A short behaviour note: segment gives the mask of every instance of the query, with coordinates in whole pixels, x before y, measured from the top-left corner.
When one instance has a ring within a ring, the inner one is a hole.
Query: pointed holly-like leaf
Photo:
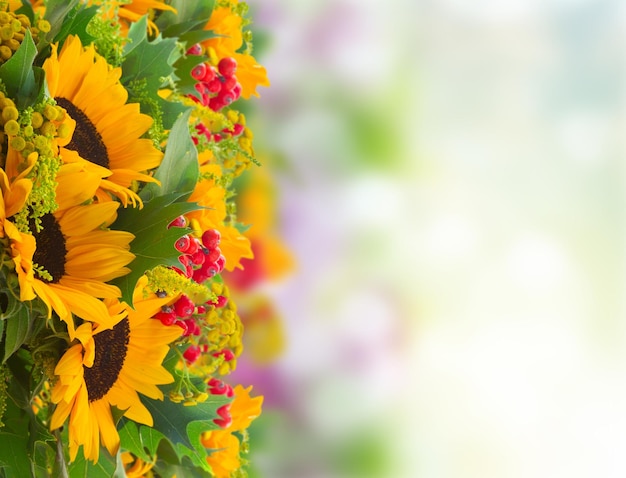
[[[130,420],[124,420],[124,424],[119,431],[122,449],[129,451],[146,462],[151,462],[155,461],[157,454],[157,450],[162,440],[167,438],[156,429],[142,425],[141,426]]]
[[[183,228],[166,228],[178,216],[199,208],[198,204],[185,202],[176,202],[180,197],[178,193],[174,193],[164,196],[159,196],[148,202],[144,203],[143,209],[133,208],[120,209],[117,220],[111,228],[126,231],[136,235],[130,245],[131,251],[135,255],[135,259],[129,264],[131,271],[130,273],[113,281],[122,291],[122,299],[132,306],[132,295],[138,279],[147,271],[159,265],[179,265],[178,257],[180,253],[175,249],[174,243],[188,231]]]
[[[192,450],[203,452],[198,447],[200,430],[205,431],[217,428],[212,419],[219,418],[215,410],[233,400],[223,395],[210,395],[206,402],[191,406],[185,406],[181,403],[175,403],[167,399],[162,401],[148,399],[142,397],[142,402],[150,412],[154,421],[154,428],[164,434],[176,447],[180,444]]]
[[[150,43],[145,38],[128,52],[122,65],[122,82],[135,81],[133,80],[147,79],[149,88],[155,87],[157,88],[162,84],[162,79],[169,76],[173,71],[173,64],[181,56],[176,45],[176,40],[172,38],[166,39],[159,37]]]
[[[147,40],[147,15],[143,15],[138,21],[132,23],[129,29],[127,37],[128,41],[124,46],[124,55],[128,55],[133,49],[143,42]]]
[[[123,75],[121,80],[132,95],[134,88],[140,88],[141,94],[137,94],[131,99],[140,103],[142,113],[153,116],[159,113],[162,115],[161,119],[164,129],[170,129],[176,116],[172,116],[172,110],[180,113],[185,107],[179,104],[172,104],[159,96],[158,91],[166,83],[166,79],[173,77],[174,71],[173,65],[180,58],[181,53],[177,46],[177,39],[157,37],[154,41],[149,42],[146,36],[140,34],[138,30],[135,30],[133,42],[128,45],[129,49],[122,64]]]
[[[189,126],[190,108],[175,121],[169,135],[166,150],[162,161],[154,176],[162,184],[148,183],[139,194],[144,201],[149,201],[155,197],[177,193],[184,199],[192,193],[196,185],[199,174],[199,169],[197,157],[197,150],[190,137]]]
[[[69,477],[72,478],[99,477],[125,478],[126,476],[120,453],[117,453],[116,456],[111,456],[106,449],[101,447],[98,462],[95,464],[89,460],[85,459],[82,449],[78,452],[77,456],[74,462],[70,463],[68,467]]]
[[[198,81],[191,76],[191,72],[195,66],[206,61],[205,57],[193,55],[189,55],[189,56],[182,58],[175,63],[175,70],[178,80],[176,85],[178,93],[186,95],[193,95],[197,98],[201,100],[199,92],[194,88]]]
[[[201,441],[201,435],[207,431],[219,428],[214,422],[207,423],[206,421],[197,421],[189,424],[187,430],[190,441],[192,444],[192,449],[187,448],[182,444],[177,445],[179,456],[187,456],[195,466],[208,470],[210,470],[206,460],[209,454],[202,444]]]

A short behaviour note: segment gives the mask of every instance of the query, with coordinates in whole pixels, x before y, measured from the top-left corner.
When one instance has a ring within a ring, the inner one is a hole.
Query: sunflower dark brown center
[[[36,241],[36,249],[33,255],[33,263],[46,270],[52,276],[52,280],[41,277],[39,278],[48,282],[55,283],[59,281],[65,272],[65,267],[67,250],[64,236],[56,219],[52,214],[48,213],[41,217],[41,224],[42,228],[38,233],[32,220],[30,224],[30,228]]]
[[[115,383],[122,369],[127,352],[129,342],[130,330],[128,319],[124,319],[111,329],[106,330],[94,335],[95,347],[95,359],[92,367],[84,367],[84,379],[88,393],[88,398],[90,402],[103,398]]]
[[[109,168],[109,159],[107,149],[100,134],[94,125],[85,113],[70,101],[62,97],[56,97],[55,100],[59,106],[63,107],[72,119],[76,121],[76,126],[71,140],[66,147],[66,148],[77,152],[82,158],[106,168]]]

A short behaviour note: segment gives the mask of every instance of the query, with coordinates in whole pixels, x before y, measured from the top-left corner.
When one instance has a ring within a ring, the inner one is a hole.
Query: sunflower
[[[58,45],[53,45],[51,55],[43,65],[50,94],[75,122],[75,128],[72,137],[59,142],[63,163],[83,161],[89,164],[88,169],[101,177],[97,195],[100,201],[110,200],[112,195],[120,199],[125,206],[129,203],[141,205],[140,197],[129,188],[134,181],[157,182],[154,178],[143,172],[158,167],[164,155],[154,145],[152,140],[140,137],[149,130],[153,121],[151,117],[140,113],[139,103],[127,103],[128,93],[120,82],[121,68],[111,68],[104,58],[96,53],[93,45],[84,48],[77,36],[69,36],[58,54]]]
[[[133,260],[134,256],[129,250],[129,244],[134,237],[131,233],[104,229],[115,220],[119,203],[111,201],[86,205],[80,205],[95,192],[100,178],[82,169],[81,163],[63,165],[57,176],[56,200],[60,207],[53,213],[48,213],[41,217],[39,226],[33,220],[29,226],[31,234],[20,232],[14,227],[9,228],[16,249],[13,255],[20,286],[21,300],[30,300],[36,295],[47,305],[49,318],[53,309],[67,325],[70,338],[74,337],[73,313],[86,320],[97,322],[110,327],[116,319],[110,315],[104,304],[97,298],[115,298],[120,296],[119,288],[105,283],[130,271],[125,266]]]
[[[159,298],[153,295],[145,299],[136,295],[134,310],[126,304],[111,300],[106,301],[112,315],[129,314],[109,329],[86,321],[76,329],[77,343],[67,350],[54,369],[58,379],[53,389],[51,399],[56,406],[51,419],[51,429],[60,428],[69,416],[70,460],[75,461],[79,446],[83,446],[84,457],[94,462],[98,462],[100,441],[113,456],[119,448],[120,439],[113,420],[111,407],[116,406],[129,419],[150,426],[154,425],[152,416],[141,402],[138,392],[152,399],[163,400],[163,392],[156,386],[173,382],[171,374],[162,366],[162,362],[169,350],[168,344],[181,336],[180,328],[164,326],[160,321],[151,318],[170,298]]]

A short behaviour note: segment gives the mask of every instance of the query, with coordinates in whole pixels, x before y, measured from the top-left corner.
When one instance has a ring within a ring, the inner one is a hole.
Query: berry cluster
[[[173,269],[180,274],[195,281],[200,284],[204,282],[208,279],[222,272],[225,264],[225,258],[219,247],[221,236],[219,231],[215,229],[210,229],[203,232],[200,239],[191,234],[185,234],[176,241],[175,248],[182,254],[178,257],[182,267],[173,266]],[[187,221],[184,216],[179,216],[167,227],[186,227]]]
[[[204,354],[210,354],[217,367],[223,363],[232,361],[235,357],[234,351],[224,347],[231,342],[231,337],[238,329],[237,325],[230,322],[235,319],[234,311],[230,309],[223,319],[215,314],[216,310],[223,309],[229,304],[226,287],[221,284],[212,284],[211,289],[214,295],[212,299],[197,305],[188,295],[182,294],[172,303],[163,307],[154,317],[167,326],[176,325],[182,329],[182,336],[187,337],[190,344],[182,355],[189,364],[193,364]],[[172,267],[177,273],[201,285],[209,279],[222,272],[225,264],[225,258],[219,247],[221,236],[217,229],[208,229],[202,233],[200,239],[192,234],[185,234],[175,242],[175,248],[182,254],[178,257],[182,267]],[[179,216],[167,226],[169,227],[185,228],[187,224],[186,216]],[[232,345],[236,346],[237,338]]]

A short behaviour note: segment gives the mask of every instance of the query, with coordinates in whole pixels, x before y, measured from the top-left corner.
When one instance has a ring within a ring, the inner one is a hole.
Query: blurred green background
[[[295,257],[298,268],[284,280],[264,286],[282,320],[287,345],[278,359],[267,365],[244,364],[241,376],[267,397],[263,416],[251,427],[254,475],[274,478],[361,477],[479,478],[623,476],[626,471],[626,426],[625,201],[624,2],[547,0],[333,1],[250,0],[260,62],[267,67],[272,86],[262,90],[251,121],[257,147],[276,182],[280,233]]]

